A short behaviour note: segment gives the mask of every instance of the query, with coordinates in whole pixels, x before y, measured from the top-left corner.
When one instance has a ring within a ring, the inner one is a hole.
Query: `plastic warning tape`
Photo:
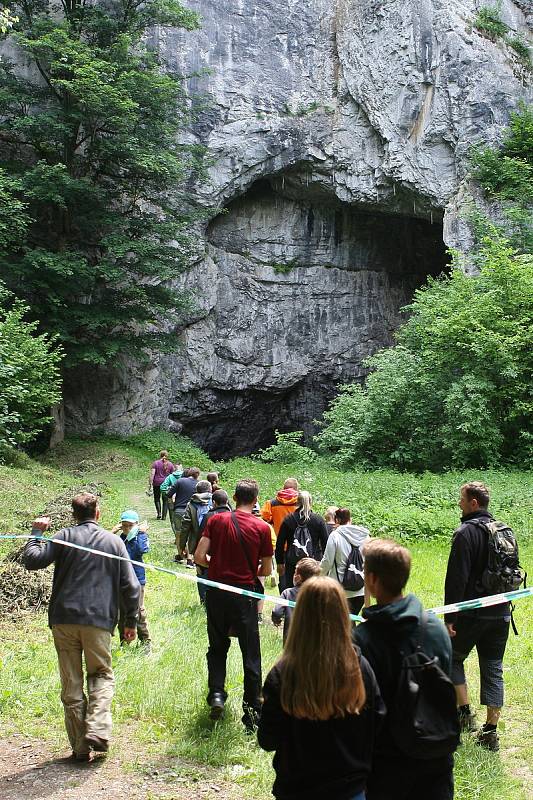
[[[294,607],[295,603],[279,596],[271,596],[205,578],[185,572],[180,572],[149,563],[136,561],[128,558],[87,547],[70,542],[64,540],[32,535],[0,534],[0,539],[17,539],[42,541],[60,545],[112,559],[122,561],[127,561],[133,565],[142,567],[146,569],[172,575],[180,579],[195,583],[201,583],[209,587],[287,607]],[[533,596],[533,586],[504,593],[459,602],[428,609],[428,611],[438,615],[467,611],[488,607]],[[364,621],[362,616],[350,614],[351,619],[357,621]]]

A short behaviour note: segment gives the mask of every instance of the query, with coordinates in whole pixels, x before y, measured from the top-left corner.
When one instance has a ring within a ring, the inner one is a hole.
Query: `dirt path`
[[[58,754],[42,741],[15,734],[5,739],[0,739],[0,797],[4,800],[99,800],[142,800],[213,800],[232,800],[240,796],[230,785],[216,780],[216,773],[211,769],[187,764],[176,758],[154,756],[143,751],[136,753],[130,742],[118,739],[111,754],[105,758],[98,758],[90,764],[79,764],[68,760],[68,753]],[[143,766],[132,768],[138,758]]]

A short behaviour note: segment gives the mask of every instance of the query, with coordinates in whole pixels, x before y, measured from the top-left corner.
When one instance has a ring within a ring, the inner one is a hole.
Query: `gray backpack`
[[[492,521],[470,520],[486,531],[488,538],[488,555],[487,564],[480,578],[481,589],[492,594],[497,594],[517,590],[525,580],[525,573],[520,567],[517,541],[511,528],[506,523],[496,520]]]

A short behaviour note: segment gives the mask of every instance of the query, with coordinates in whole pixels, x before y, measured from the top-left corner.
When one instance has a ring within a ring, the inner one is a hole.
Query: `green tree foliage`
[[[24,318],[29,310],[21,301],[9,302],[13,300],[0,283],[0,461],[13,446],[30,443],[50,420],[50,407],[60,400],[60,364],[63,353],[54,340],[46,334],[36,335],[36,322],[26,322]]]
[[[475,149],[472,154],[472,177],[478,181],[488,198],[500,204],[504,220],[501,229],[517,249],[522,252],[531,252],[533,248],[533,108],[522,103],[518,111],[511,114],[509,126],[504,136],[500,150],[487,147]],[[481,237],[489,232],[486,222],[480,214],[474,212],[472,220]]]
[[[0,269],[8,287],[30,306],[33,319],[40,319],[40,329],[59,335],[69,366],[80,362],[107,363],[123,352],[139,354],[148,343],[152,349],[168,347],[171,338],[158,323],[176,321],[188,302],[164,285],[186,265],[194,249],[190,225],[197,216],[182,189],[191,172],[200,168],[202,151],[179,143],[179,136],[190,114],[181,79],[164,68],[146,42],[151,25],[196,28],[198,18],[174,0],[96,0],[90,4],[80,0],[62,0],[60,7],[45,0],[24,0],[13,5],[19,17],[14,36],[27,68],[0,61],[0,165],[6,173],[10,192],[23,204],[30,221],[24,237],[0,256]]]
[[[398,346],[381,351],[367,362],[373,369],[364,388],[352,385],[344,388],[325,416],[325,426],[317,440],[321,447],[334,453],[334,463],[343,466],[389,466],[414,470],[495,466],[501,463],[515,463],[524,467],[533,463],[533,436],[530,431],[533,409],[531,378],[533,374],[533,256],[516,254],[494,229],[491,238],[484,239],[478,259],[480,274],[470,278],[459,268],[458,255],[450,275],[430,280],[428,285],[418,291],[408,311],[412,314],[397,334]]]
[[[4,34],[12,27],[14,23],[18,21],[18,18],[13,16],[9,8],[0,8],[0,34]]]
[[[258,459],[264,462],[282,464],[308,464],[312,463],[316,460],[317,456],[316,452],[302,445],[303,431],[296,431],[281,433],[277,430],[275,431],[276,443],[265,449],[259,451],[258,455]]]

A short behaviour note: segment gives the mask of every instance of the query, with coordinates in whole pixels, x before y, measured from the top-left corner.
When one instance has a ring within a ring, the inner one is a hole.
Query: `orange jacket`
[[[266,501],[261,510],[261,517],[268,523],[273,525],[277,537],[283,520],[288,515],[297,509],[297,491],[293,489],[282,489],[277,494],[275,499]]]

